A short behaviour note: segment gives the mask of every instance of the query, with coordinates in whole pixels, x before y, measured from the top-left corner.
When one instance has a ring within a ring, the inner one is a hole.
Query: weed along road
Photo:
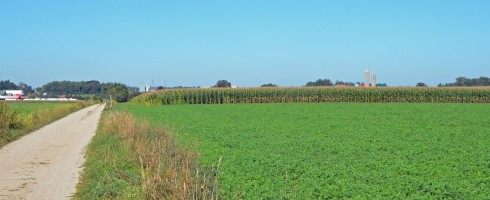
[[[98,122],[102,112],[104,105],[97,104],[83,109],[67,116],[21,138],[0,149],[0,199],[69,199],[73,194],[81,172],[84,159],[85,148],[91,139],[95,134]]]

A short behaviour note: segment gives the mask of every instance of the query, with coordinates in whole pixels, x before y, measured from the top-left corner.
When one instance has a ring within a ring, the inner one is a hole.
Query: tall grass
[[[18,128],[21,124],[21,122],[19,118],[20,115],[18,111],[16,110],[11,111],[8,106],[4,103],[0,101],[0,137],[4,135],[7,131],[11,129]]]
[[[40,109],[33,111],[28,114],[24,113],[18,109],[12,108],[6,103],[0,101],[0,147],[1,147],[14,140],[30,132],[40,128],[43,126],[63,117],[73,112],[93,104],[93,102],[87,102],[82,102],[72,103],[66,106],[55,107],[51,109]],[[28,102],[24,102],[27,104]]]
[[[148,121],[138,121],[129,113],[117,111],[111,111],[104,115],[96,137],[89,148],[88,159],[84,174],[76,196],[81,199],[100,198],[111,198],[122,199],[127,198],[150,199],[218,199],[220,194],[218,182],[219,174],[219,161],[217,166],[212,166],[208,169],[203,170],[199,168],[196,162],[197,154],[189,148],[184,148],[178,144],[169,131],[163,127],[152,127]],[[125,167],[126,176],[132,179],[109,177],[119,173],[120,169]],[[124,182],[122,187],[110,187],[111,182],[106,180],[112,180],[116,182]],[[110,140],[116,148],[104,148]],[[125,189],[129,187],[134,189]]]

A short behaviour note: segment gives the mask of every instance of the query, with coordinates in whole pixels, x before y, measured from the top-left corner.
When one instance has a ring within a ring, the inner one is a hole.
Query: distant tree
[[[138,87],[129,87],[128,85],[128,90],[130,98],[131,99],[141,94],[140,92],[140,88]]]
[[[26,95],[33,93],[35,93],[34,92],[31,85],[30,87],[28,84],[21,82],[18,85],[14,83],[9,81],[10,80],[6,80],[4,81],[0,81],[0,90],[23,90],[23,93]]]
[[[266,83],[268,84],[263,84],[259,87],[278,87],[278,85],[270,83]]]
[[[0,81],[0,90],[17,90],[18,88],[18,87],[15,83],[11,82],[9,81],[11,80],[5,80],[3,81],[4,80]]]
[[[385,83],[378,83],[377,82],[376,87],[386,87],[389,86]]]
[[[104,89],[104,91],[106,91],[104,96],[107,98],[110,94],[112,97],[112,98],[118,102],[127,102],[130,98],[130,94],[126,85],[121,83],[103,83],[102,85]]]
[[[456,80],[455,85],[458,86],[468,86],[470,84],[470,80],[468,78],[464,77],[460,77],[456,78]]]
[[[22,90],[24,91],[22,92],[26,95],[34,93],[34,91],[32,87],[32,86],[27,85],[26,83],[20,82],[17,89]]]
[[[47,93],[55,95],[62,95],[85,94],[102,94],[103,92],[102,84],[98,81],[91,81],[56,81],[50,82],[42,86],[40,92],[43,93]]]
[[[455,82],[451,83],[447,83],[443,84],[441,83],[437,85],[440,87],[452,87],[457,86],[455,87],[472,86],[490,86],[490,78],[488,77],[482,77],[484,76],[477,78],[473,78],[459,77],[455,79]]]
[[[336,80],[337,81],[333,84],[336,86],[340,85],[351,86],[355,86],[356,83],[352,82],[347,82]]]
[[[219,80],[214,87],[224,88],[229,87],[231,87],[231,83],[226,80]]]
[[[157,89],[158,90],[162,90],[166,88],[162,86],[158,86]]]
[[[416,85],[416,87],[427,87],[427,85],[426,84],[422,82],[418,82]]]
[[[112,96],[112,98],[119,102],[127,102],[130,98],[139,94],[139,88],[133,87],[128,87],[124,84],[120,83],[102,83],[95,81],[56,81],[50,82],[44,85],[38,90],[40,94],[46,93],[48,97],[56,97],[62,95],[69,97],[77,96],[78,97],[83,97],[83,95],[92,95],[96,97],[95,99],[109,99],[109,96]]]
[[[317,81],[313,82],[309,81],[311,82],[306,83],[305,87],[316,86],[333,86],[333,84],[331,80],[327,79],[318,79]]]
[[[130,92],[129,95],[130,99],[131,99],[141,94],[139,91],[135,91],[137,92]]]
[[[139,92],[140,90],[140,88],[138,87],[129,87],[128,85],[128,91],[131,93],[135,92]]]

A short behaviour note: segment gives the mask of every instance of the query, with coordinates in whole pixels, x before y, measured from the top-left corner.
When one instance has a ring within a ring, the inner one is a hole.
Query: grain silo
[[[370,70],[368,69],[367,68],[364,72],[364,83],[365,87],[369,87],[370,83],[370,75],[371,77],[370,73]]]
[[[376,74],[374,73],[372,74],[371,85],[372,87],[376,87]]]

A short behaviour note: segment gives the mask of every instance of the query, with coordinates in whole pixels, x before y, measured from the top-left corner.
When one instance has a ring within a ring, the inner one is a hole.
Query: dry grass
[[[11,124],[11,118],[19,114],[11,113],[10,114],[9,109],[7,105],[1,102],[0,103],[0,135],[1,135],[6,131],[8,130]]]
[[[12,141],[17,139],[22,136],[26,134],[42,127],[45,125],[50,123],[67,115],[95,103],[91,102],[82,102],[74,103],[69,106],[65,107],[56,107],[52,109],[42,109],[36,110],[28,114],[23,113],[17,109],[9,107],[9,105],[3,102],[0,102],[0,147]]]
[[[178,145],[172,135],[164,128],[153,128],[148,121],[138,121],[129,113],[115,111],[108,114],[103,121],[103,131],[107,134],[117,134],[135,155],[133,155],[139,162],[141,173],[141,187],[142,197],[146,199],[218,199],[220,192],[218,184],[218,179],[219,161],[216,167],[212,166],[208,173],[200,170],[196,162],[197,154],[189,149],[184,149]]]

